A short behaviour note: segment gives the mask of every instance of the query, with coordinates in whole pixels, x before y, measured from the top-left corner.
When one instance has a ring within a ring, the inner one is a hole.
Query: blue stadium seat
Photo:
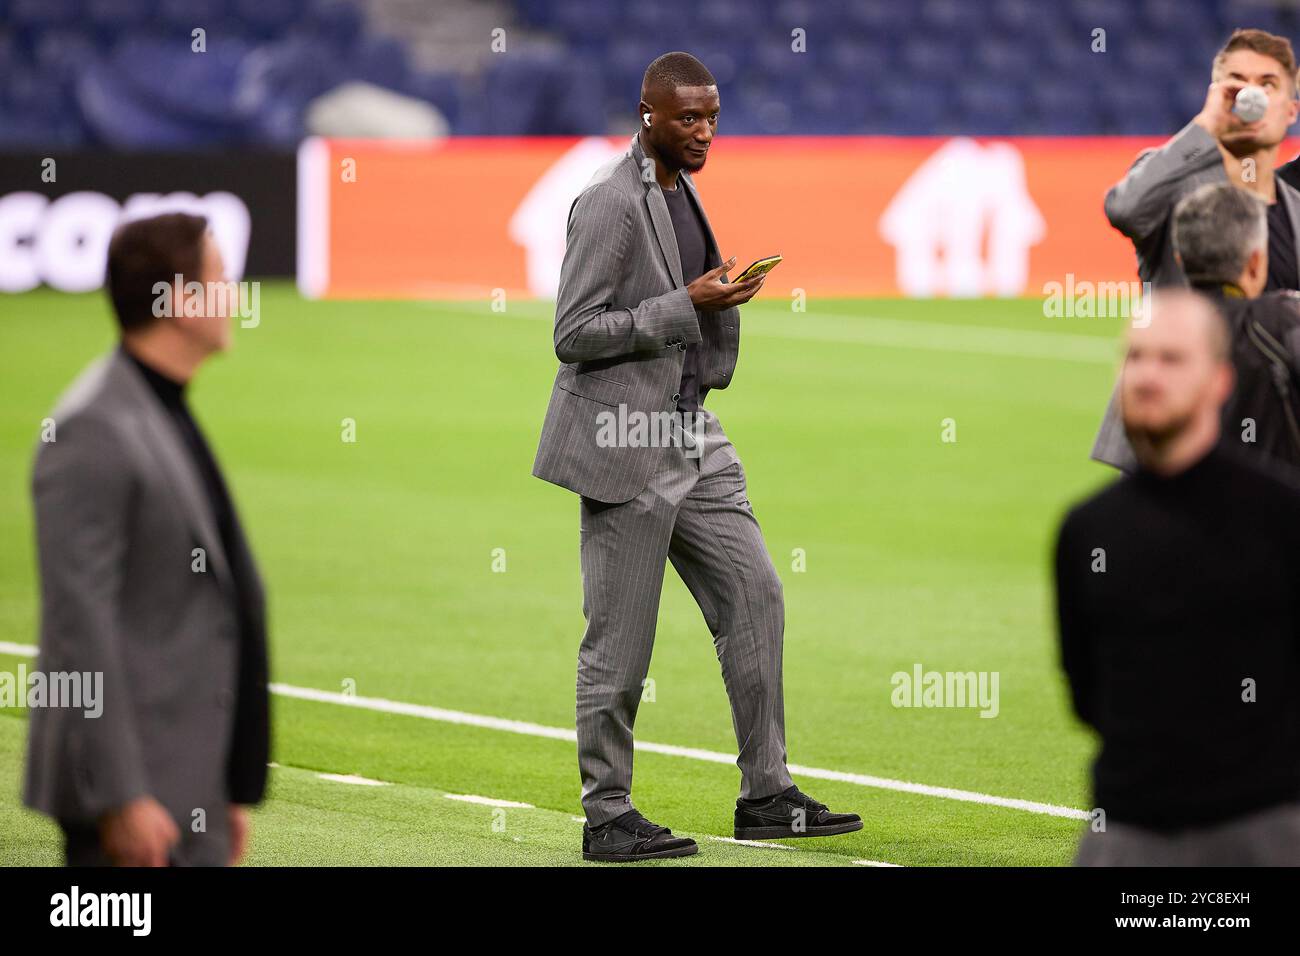
[[[521,21],[526,25],[539,28],[547,28],[553,25],[552,17],[554,6],[552,0],[515,0],[514,5]]]
[[[34,53],[34,68],[61,82],[70,83],[91,59],[95,56],[97,48],[95,36],[79,30],[55,29],[43,33],[36,42]]]
[[[844,37],[831,40],[823,62],[827,71],[847,82],[885,82],[897,68],[894,58],[894,49],[890,44],[876,39],[860,40]]]
[[[418,72],[412,74],[406,92],[434,105],[445,117],[454,131],[461,124],[461,84],[457,74],[444,72]]]
[[[794,125],[796,118],[792,107],[793,91],[789,86],[766,81],[742,84],[736,92],[736,98],[740,106],[739,116],[728,120],[727,130],[729,134],[751,135],[791,135],[800,132]]]
[[[967,0],[925,0],[921,5],[921,21],[925,28],[943,31],[956,36],[977,34],[984,29],[988,14],[983,3],[972,3]]]
[[[974,73],[987,78],[995,78],[1010,83],[1015,83],[1035,73],[1036,59],[1027,56],[1025,46],[1001,34],[981,35],[972,45],[971,65]]]
[[[406,90],[410,82],[410,70],[404,47],[397,39],[391,37],[365,36],[358,41],[349,54],[349,71],[355,78],[396,91]]]
[[[1219,36],[1222,29],[1214,10],[1205,4],[1189,3],[1184,0],[1144,0],[1140,9],[1141,20],[1149,31],[1148,35],[1152,40],[1172,41],[1177,45],[1199,41],[1203,38],[1209,38],[1209,42],[1216,46],[1227,36]]]
[[[51,75],[32,69],[16,74],[4,87],[4,102],[17,112],[27,114],[43,114],[52,118],[60,116],[68,110],[70,104],[69,87]]]
[[[949,86],[931,79],[923,79],[884,87],[880,92],[881,111],[876,116],[874,133],[892,131],[906,135],[924,135],[932,133],[937,125],[946,118],[953,91]]]
[[[156,15],[157,22],[180,28],[187,34],[193,29],[200,27],[211,32],[215,24],[225,21],[230,8],[229,0],[157,0]]]
[[[172,118],[158,110],[155,105],[143,99],[119,74],[117,70],[103,63],[94,63],[82,74],[77,87],[78,104],[90,130],[97,141],[114,148],[127,149],[151,148],[180,150],[204,147],[231,140],[231,130],[212,124],[196,123]]]
[[[312,99],[326,92],[349,78],[348,66],[345,59],[339,57],[331,44],[317,37],[297,36],[253,48],[245,61],[241,82],[244,91],[280,111],[287,108],[302,111]],[[273,128],[284,129],[284,118],[278,115],[272,121]]]
[[[1053,4],[1054,19],[1061,19],[1060,13],[1065,13],[1067,19],[1072,19],[1078,31],[1087,37],[1094,28],[1103,28],[1107,30],[1108,40],[1114,34],[1131,34],[1133,18],[1136,12],[1134,0],[1068,0],[1068,3],[1059,3]]]
[[[1145,84],[1148,80],[1167,81],[1171,78],[1182,75],[1183,61],[1180,50],[1163,39],[1149,36],[1126,37],[1111,49],[1118,54],[1122,67],[1136,84]]]
[[[1224,24],[1223,39],[1226,39],[1232,28],[1250,27],[1293,36],[1295,20],[1285,21],[1280,13],[1283,4],[1266,2],[1262,0],[1222,0],[1219,10],[1221,18]]]
[[[844,30],[878,38],[893,39],[906,35],[914,26],[918,18],[918,12],[915,3],[882,2],[878,0],[850,0],[841,6]]]
[[[84,15],[84,0],[9,0],[8,21],[12,26],[19,28],[40,28],[61,27],[77,23]]]
[[[1170,104],[1169,91],[1160,85],[1137,86],[1123,77],[1116,77],[1105,85],[1101,105],[1107,116],[1106,132],[1121,135],[1143,135],[1170,136],[1187,122],[1191,116],[1180,116]]]
[[[485,77],[482,122],[482,132],[490,134],[535,135],[585,135],[605,132],[605,116],[601,81],[593,66],[573,62],[559,49],[519,47],[508,56],[494,57]]]
[[[327,44],[337,49],[342,49],[351,45],[363,32],[362,16],[358,7],[350,0],[310,0],[301,18],[292,23],[287,34],[291,37],[309,37]]]
[[[193,54],[186,36],[142,36],[124,40],[116,45],[108,62],[123,87],[131,90],[137,102],[179,120],[236,129],[247,120],[249,105],[240,101],[240,83],[243,65],[252,47],[242,40],[211,38],[206,53]]]
[[[305,0],[233,0],[233,12],[238,19],[246,24],[251,33],[259,37],[268,38],[279,35],[296,19],[302,16],[305,10]]]
[[[570,40],[579,45],[587,45],[595,49],[603,48],[616,28],[619,20],[617,5],[600,0],[556,0],[553,13],[553,26],[564,33]]]
[[[964,71],[964,48],[959,42],[945,38],[933,38],[926,36],[917,36],[903,42],[899,59],[900,64],[915,78],[924,79],[956,75]]]
[[[792,125],[795,133],[806,135],[827,135],[859,133],[866,129],[872,102],[871,94],[864,86],[813,75],[801,84]]]
[[[712,37],[722,36],[730,40],[747,42],[768,33],[779,33],[784,31],[784,35],[789,36],[789,29],[782,23],[773,24],[764,16],[754,16],[754,6],[742,0],[711,0],[711,2],[699,4],[696,9],[695,19],[701,35]]]
[[[158,9],[153,0],[85,0],[85,21],[99,36],[101,44],[107,45],[122,36],[152,25]]]
[[[1008,135],[1018,128],[1027,106],[1027,97],[1022,86],[989,79],[974,79],[958,84],[956,103],[960,108],[962,121],[971,133],[991,135]]]

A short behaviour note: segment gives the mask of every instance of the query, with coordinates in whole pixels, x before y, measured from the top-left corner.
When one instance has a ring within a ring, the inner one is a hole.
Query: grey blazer
[[[561,364],[555,378],[532,472],[536,476],[598,501],[621,502],[634,498],[646,485],[657,455],[652,447],[600,447],[598,414],[625,406],[626,412],[669,413],[675,411],[686,344],[700,349],[700,390],[725,388],[731,381],[738,355],[740,320],[738,307],[715,313],[697,313],[686,292],[675,235],[664,196],[636,136],[625,154],[602,167],[571,205],[555,315],[554,349]],[[686,188],[704,223],[708,248],[708,269],[722,264],[717,244],[690,176],[682,171],[678,188]]]
[[[53,413],[55,440],[38,446],[33,477],[41,608],[38,667],[44,672],[101,672],[102,715],[89,718],[81,708],[35,708],[31,711],[24,803],[67,824],[88,824],[106,811],[147,793],[172,814],[184,838],[175,857],[190,862],[224,863],[227,804],[259,798],[266,774],[265,727],[236,727],[247,700],[241,699],[241,625],[231,568],[198,472],[167,413],[129,358],[117,350],[85,371],[62,397]],[[263,620],[261,584],[240,536],[243,565],[254,580],[244,582],[242,601],[254,603],[255,620]],[[192,571],[194,548],[206,550],[206,570]],[[264,674],[265,640],[262,632],[259,664]],[[249,666],[249,646],[245,639],[243,664]],[[264,676],[253,694],[267,692]],[[193,832],[200,818],[207,832]]]
[[[1188,284],[1175,256],[1171,234],[1172,209],[1183,196],[1204,184],[1228,182],[1216,140],[1204,129],[1192,122],[1161,147],[1142,153],[1122,180],[1107,192],[1104,208],[1110,224],[1134,242],[1140,279],[1156,287]],[[1136,459],[1124,431],[1118,405],[1118,383],[1108,404],[1091,453],[1092,458],[1130,472],[1136,467]],[[1300,193],[1279,178],[1275,180],[1278,197],[1285,204],[1297,244],[1297,266],[1300,270]]]

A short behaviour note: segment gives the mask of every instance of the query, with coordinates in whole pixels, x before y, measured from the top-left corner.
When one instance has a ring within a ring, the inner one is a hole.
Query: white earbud
[[[643,122],[646,127],[651,127],[651,115],[648,111],[647,113],[643,113]]]

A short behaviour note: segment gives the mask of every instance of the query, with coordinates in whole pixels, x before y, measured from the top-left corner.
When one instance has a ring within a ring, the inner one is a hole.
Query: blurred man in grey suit
[[[735,259],[723,262],[690,175],[704,167],[721,108],[715,80],[703,64],[687,53],[669,53],[655,60],[645,72],[639,108],[641,127],[627,153],[599,170],[571,208],[556,310],[554,344],[559,366],[532,473],[581,495],[581,560],[587,628],[578,654],[577,733],[585,815],[583,858],[614,862],[690,855],[697,844],[647,820],[631,803],[633,727],[651,657],[666,559],[670,561],[698,602],[714,640],[731,706],[743,782],[734,820],[737,839],[830,835],[862,828],[858,815],[835,814],[794,787],[786,765],[782,682],[783,590],[749,503],[743,467],[716,417],[701,408],[709,390],[729,386],[738,355],[740,309],[762,286],[763,278],[732,284],[724,279]]]
[[[1170,242],[1170,216],[1179,199],[1205,183],[1231,182],[1269,202],[1268,290],[1300,288],[1300,193],[1274,174],[1280,145],[1297,117],[1295,57],[1289,40],[1258,30],[1236,30],[1214,59],[1208,92],[1202,111],[1164,146],[1142,153],[1122,181],[1107,192],[1105,212],[1112,225],[1134,242],[1140,279],[1157,287],[1188,284]],[[1124,431],[1116,401],[1118,385],[1105,414],[1090,457],[1130,472],[1137,463]],[[1238,91],[1251,84],[1267,91],[1267,113],[1257,121],[1245,124],[1232,111]]]
[[[175,213],[129,223],[116,231],[109,248],[108,286],[121,331],[121,345],[78,377],[51,415],[55,431],[38,447],[33,482],[41,589],[40,670],[102,674],[102,714],[96,717],[75,709],[35,708],[30,716],[25,803],[57,819],[63,831],[69,865],[222,865],[238,862],[248,839],[248,806],[263,798],[270,747],[264,600],[261,582],[219,469],[185,402],[185,387],[204,360],[230,345],[229,312],[212,292],[225,285],[221,255],[203,218]]]

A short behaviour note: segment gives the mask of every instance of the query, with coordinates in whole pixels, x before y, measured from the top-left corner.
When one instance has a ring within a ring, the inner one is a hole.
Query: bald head
[[[1232,391],[1231,341],[1226,323],[1212,299],[1187,289],[1160,290],[1144,300],[1127,333],[1127,346],[1121,384],[1121,409],[1126,430],[1141,461],[1143,448],[1150,449],[1176,441],[1186,433],[1212,431],[1217,438],[1220,409]]]
[[[1215,301],[1203,294],[1187,288],[1169,288],[1155,291],[1138,304],[1126,335],[1130,345],[1135,341],[1149,342],[1184,341],[1190,349],[1205,349],[1213,360],[1230,362],[1231,341],[1228,326]]]

